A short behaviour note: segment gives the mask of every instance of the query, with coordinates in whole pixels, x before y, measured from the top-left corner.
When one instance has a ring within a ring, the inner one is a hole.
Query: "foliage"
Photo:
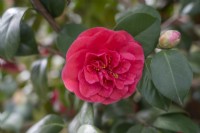
[[[197,0],[162,0],[158,1],[154,0],[81,0],[18,0],[1,0],[0,3],[0,108],[0,133],[7,133],[80,133],[179,133],[200,133],[200,46],[200,2]],[[71,44],[81,32],[89,28],[97,26],[101,26],[116,30],[124,30],[128,32],[142,45],[145,55],[145,64],[143,70],[143,75],[137,87],[137,92],[128,98],[113,104],[107,105],[87,103],[78,99],[75,95],[66,90],[61,79],[61,72],[65,62],[65,54]],[[161,31],[169,29],[178,30],[181,34],[181,42],[175,48],[162,50],[157,47]]]

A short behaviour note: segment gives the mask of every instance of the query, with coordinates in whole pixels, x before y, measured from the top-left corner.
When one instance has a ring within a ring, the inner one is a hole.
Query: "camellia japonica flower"
[[[133,38],[130,34],[125,31],[115,31],[100,27],[96,27],[82,32],[72,44],[67,52],[66,57],[66,63],[62,71],[62,78],[67,89],[72,92],[81,99],[90,102],[96,102],[106,104],[110,104],[118,101],[131,95],[135,92],[137,83],[141,79],[144,62],[144,55],[143,50],[140,44],[136,41]]]

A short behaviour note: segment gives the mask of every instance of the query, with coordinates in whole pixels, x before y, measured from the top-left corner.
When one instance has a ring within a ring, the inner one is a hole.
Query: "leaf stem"
[[[41,13],[41,14],[48,22],[54,30],[58,33],[60,31],[60,27],[59,26],[55,21],[54,19],[45,8],[40,1],[41,0],[31,0],[31,2],[36,10],[40,13]]]

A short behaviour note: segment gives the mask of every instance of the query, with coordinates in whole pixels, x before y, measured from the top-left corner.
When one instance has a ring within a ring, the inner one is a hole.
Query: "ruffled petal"
[[[140,60],[144,61],[144,54],[142,46],[137,42],[135,41],[133,42],[128,42],[126,46],[121,48],[119,52],[122,53],[129,53],[133,54],[135,58],[133,59],[136,60]]]
[[[106,99],[105,98],[99,95],[92,95],[94,96],[90,96],[90,100],[93,102],[102,102]]]
[[[102,88],[98,93],[100,96],[105,97],[106,97],[106,98],[110,96],[113,91],[113,88],[109,88],[109,89]]]
[[[120,90],[116,89],[115,88],[113,92],[110,96],[110,98],[115,99],[113,100],[118,100],[123,98],[124,94],[125,96],[128,91],[128,87],[126,85],[124,88]]]
[[[71,91],[74,92],[74,90],[78,89],[78,75],[79,71],[83,70],[83,67],[85,56],[86,51],[84,50],[82,50],[76,53],[72,56],[70,58],[66,63],[62,71],[62,79],[66,88]]]
[[[114,51],[109,51],[107,52],[111,55],[107,58],[111,58],[107,60],[110,60],[110,64],[112,68],[113,68],[117,67],[120,61],[120,54],[118,52]]]
[[[94,27],[96,28],[92,28],[85,31],[81,33],[78,37],[78,38],[83,37],[92,37],[99,33],[99,32],[104,31],[109,31],[109,30],[103,27]]]
[[[78,77],[79,83],[79,90],[81,94],[85,97],[89,98],[89,97],[94,95],[98,93],[101,88],[100,84],[96,83],[92,84],[90,84],[86,81],[84,76],[84,72],[82,72],[84,71],[80,72]]]
[[[97,73],[94,71],[90,71],[90,72],[86,69],[88,68],[84,68],[84,73],[85,79],[89,84],[93,84],[100,81],[99,80]]]
[[[127,52],[123,52],[119,54],[121,55],[123,59],[130,60],[132,61],[135,60],[135,56],[131,53]]]
[[[86,42],[88,43],[90,40],[90,38],[79,38],[75,40],[69,48],[66,55],[66,59],[69,60],[70,57],[75,54],[79,52],[80,51],[85,50],[89,50],[85,47],[87,47]]]
[[[129,61],[123,60],[122,60],[118,66],[114,69],[114,72],[118,74],[122,74],[128,72],[131,66],[131,63]]]
[[[101,102],[106,105],[114,103],[120,100],[121,99],[116,100],[109,98],[108,98],[105,100]]]
[[[120,80],[117,79],[114,81],[116,88],[120,89],[120,90],[124,88],[124,82]]]

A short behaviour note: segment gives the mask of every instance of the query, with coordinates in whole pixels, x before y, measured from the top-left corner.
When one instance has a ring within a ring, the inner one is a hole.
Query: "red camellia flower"
[[[114,31],[106,29],[107,28],[97,27],[85,31],[79,35],[77,39],[73,42],[66,55],[66,63],[63,69],[62,74],[62,78],[66,87],[69,91],[73,92],[81,99],[90,102],[97,102],[105,104],[108,104],[116,102],[123,98],[127,98],[136,90],[136,86],[141,77],[143,68],[144,60],[144,55],[143,50],[139,43],[135,41],[131,35],[124,31]]]

